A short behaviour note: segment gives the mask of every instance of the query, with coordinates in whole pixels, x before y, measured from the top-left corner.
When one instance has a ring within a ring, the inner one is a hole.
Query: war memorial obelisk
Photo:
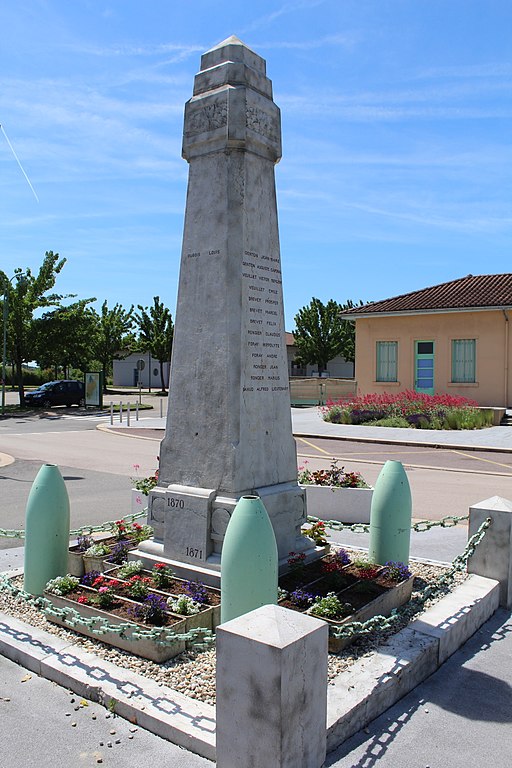
[[[285,561],[290,551],[303,551],[312,543],[301,536],[300,528],[306,518],[305,495],[297,483],[296,450],[292,434],[274,169],[281,156],[280,112],[272,98],[272,83],[266,76],[266,61],[233,36],[203,54],[192,97],[185,106],[183,156],[190,165],[172,359],[166,433],[161,445],[158,487],[149,496],[148,522],[155,528],[154,540],[141,548],[148,554],[201,569],[218,571],[225,528],[240,496],[255,493],[262,498],[275,530],[280,560]]]

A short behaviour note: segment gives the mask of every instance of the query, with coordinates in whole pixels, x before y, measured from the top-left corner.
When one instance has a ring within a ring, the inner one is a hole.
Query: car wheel
[[[52,403],[51,402],[49,399],[45,399],[42,404],[44,408],[51,408]]]

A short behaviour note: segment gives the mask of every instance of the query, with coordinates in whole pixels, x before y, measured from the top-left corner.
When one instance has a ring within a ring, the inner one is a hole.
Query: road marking
[[[325,450],[317,446],[305,439],[300,437],[295,438],[299,440],[305,444],[318,451],[326,455],[327,455],[331,456],[332,454]]]
[[[454,472],[472,474],[477,474],[502,477],[512,477],[512,471],[507,473],[495,471],[486,471],[482,469],[475,469],[473,470],[461,468],[444,467],[428,465],[414,464],[407,462],[403,462],[403,466],[411,469],[417,469],[430,470],[444,472]],[[339,461],[348,462],[353,461],[360,463],[372,465],[383,465],[388,459],[384,458],[382,460],[354,458],[353,455],[343,456],[332,456],[332,454],[327,454],[332,458],[334,458]],[[297,453],[297,457],[303,459],[319,459],[320,457],[316,455]],[[502,465],[509,468],[508,465]]]
[[[509,464],[502,463],[481,457],[475,456],[471,454],[453,449],[450,449],[452,453],[466,457],[478,461],[489,463],[497,466],[504,467],[510,470],[512,469],[511,465]]]
[[[18,433],[5,433],[5,437],[13,437],[20,436],[18,437],[33,436],[43,436],[51,434],[55,434],[59,435],[66,434],[83,434],[86,430],[61,430],[57,431],[43,431],[28,433],[30,432]]]

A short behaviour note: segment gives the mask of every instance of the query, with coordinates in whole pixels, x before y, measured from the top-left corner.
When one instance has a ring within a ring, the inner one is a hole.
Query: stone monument
[[[140,549],[142,554],[184,565],[187,572],[218,571],[223,538],[233,508],[241,495],[259,494],[270,516],[277,541],[280,561],[285,562],[290,551],[304,551],[312,544],[300,534],[306,518],[305,494],[297,483],[296,450],[292,434],[274,169],[281,156],[280,112],[272,98],[272,83],[266,76],[266,61],[233,36],[203,54],[192,97],[185,106],[183,156],[190,165],[171,367],[167,427],[160,451],[159,482],[149,497],[148,522],[155,529],[154,539]]]

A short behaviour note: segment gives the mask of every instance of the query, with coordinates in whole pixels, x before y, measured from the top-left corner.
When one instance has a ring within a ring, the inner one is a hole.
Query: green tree
[[[97,299],[90,298],[79,300],[65,307],[59,307],[34,321],[34,331],[35,345],[34,358],[42,368],[54,368],[56,379],[59,375],[59,369],[63,370],[64,377],[68,378],[70,366],[85,372],[89,366],[94,356],[94,340],[97,329],[97,315],[89,305]]]
[[[355,307],[354,303],[350,299],[343,305],[331,299],[325,305],[318,299],[313,297],[310,304],[299,310],[295,317],[296,328],[293,333],[298,352],[300,363],[317,365],[319,374],[325,370],[329,361],[339,355],[343,356],[347,361],[353,362],[355,351],[355,333],[354,324],[340,316],[341,311]]]
[[[170,310],[160,301],[159,296],[154,296],[153,305],[149,308],[138,305],[139,312],[134,315],[140,331],[138,345],[141,351],[149,351],[152,357],[159,361],[162,393],[166,391],[164,375],[164,363],[170,360],[174,331],[174,326]]]
[[[34,312],[41,307],[58,306],[64,296],[57,294],[48,293],[54,286],[58,275],[66,262],[65,258],[59,258],[59,254],[47,251],[37,274],[34,276],[29,268],[23,270],[19,268],[15,270],[15,280],[9,280],[5,274],[0,271],[0,279],[8,298],[8,317],[7,330],[8,352],[14,367],[18,386],[20,405],[24,406],[23,371],[23,363],[33,360],[34,340]]]
[[[126,311],[118,302],[112,309],[108,308],[107,301],[103,301],[101,312],[97,317],[97,327],[93,346],[94,358],[100,362],[103,371],[104,391],[107,391],[107,376],[112,372],[112,360],[117,359],[122,359],[128,355],[133,339],[129,334],[133,327],[133,305]]]

